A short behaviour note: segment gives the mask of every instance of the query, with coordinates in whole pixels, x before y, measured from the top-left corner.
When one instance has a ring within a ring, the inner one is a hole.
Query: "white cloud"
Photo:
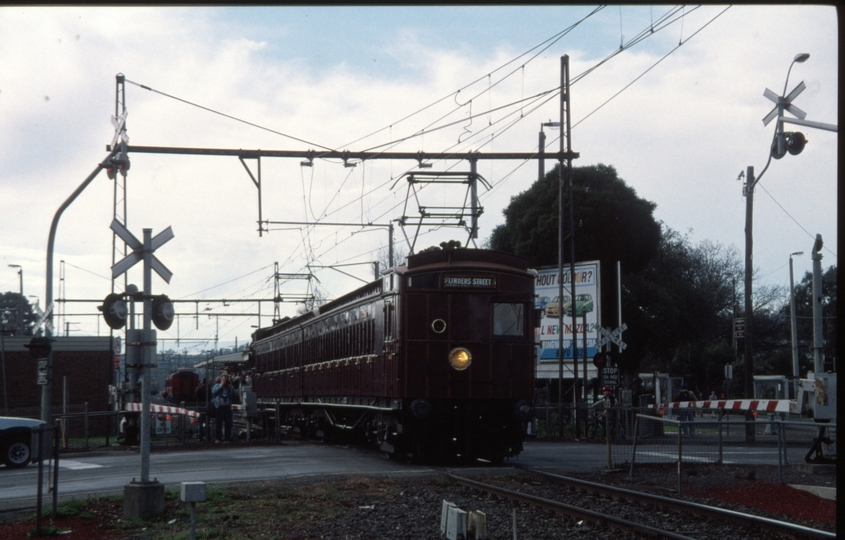
[[[522,69],[523,60],[497,72],[499,66],[574,22],[584,8],[530,8],[536,29],[528,40],[513,10],[450,10],[443,26],[482,16],[490,23],[476,33],[460,34],[411,22],[373,7],[356,22],[357,10],[344,10],[342,24],[326,9],[304,18],[302,11],[240,9],[192,8],[18,8],[0,8],[0,187],[3,263],[24,264],[27,293],[43,296],[46,239],[54,212],[99,162],[112,138],[116,73],[153,89],[308,141],[298,143],[127,83],[128,127],[132,145],[260,149],[305,149],[319,145],[356,151],[412,134],[441,116],[460,123],[410,140],[390,150],[440,152],[475,133],[485,134],[455,148],[491,151],[534,151],[540,122],[559,117],[556,98],[534,112],[524,106],[525,119],[503,133],[500,111],[464,122],[468,113],[450,93],[479,78],[456,98],[461,104],[474,95],[473,114],[558,86],[561,54],[570,54],[572,77],[582,73],[618,46],[620,30],[629,40],[655,15],[646,7],[623,8],[621,31],[618,7],[606,8]],[[813,120],[835,123],[838,113],[838,29],[834,8],[819,6],[737,6],[729,10],[573,131],[574,149],[582,153],[576,165],[611,163],[642,197],[658,203],[657,216],[678,230],[694,229],[694,237],[743,247],[744,200],[736,176],[750,164],[762,171],[772,130],[760,121],[772,106],[762,95],[765,86],[780,93],[789,63],[796,52],[810,52],[811,60],[792,69],[790,87],[804,79],[808,88],[796,102]],[[128,223],[133,234],[172,226],[176,237],[161,249],[160,258],[175,274],[170,286],[156,280],[154,288],[175,298],[216,286],[268,265],[268,271],[210,290],[204,297],[257,294],[272,297],[272,264],[278,260],[284,272],[299,271],[312,251],[322,264],[365,261],[387,238],[382,230],[350,236],[351,228],[315,227],[304,242],[300,229],[257,234],[257,190],[235,157],[167,156],[135,153],[128,179]],[[313,168],[300,168],[298,159],[261,159],[263,220],[305,221],[312,211],[342,222],[385,221],[399,216],[407,187],[388,188],[413,162],[372,161],[352,169],[318,159]],[[804,154],[784,158],[771,166],[761,186],[811,233],[823,232],[828,246],[836,245],[836,134],[813,131]],[[68,297],[99,298],[109,291],[108,282],[89,273],[110,274],[113,185],[102,174],[61,217],[55,259],[69,262],[67,283]],[[578,122],[724,8],[706,5],[684,20],[609,62],[572,86],[573,119]],[[785,284],[787,255],[813,241],[760,189],[755,200],[755,262],[774,283]],[[483,200],[482,239],[501,221],[501,209],[536,177],[537,163],[481,162],[478,171],[493,182],[508,178]],[[358,283],[330,270],[317,272],[326,290],[339,295]],[[418,247],[467,235],[450,228],[423,236]],[[434,204],[450,204],[463,194],[432,189],[424,196]],[[197,330],[185,320],[178,331],[210,336],[208,321]],[[405,121],[399,120],[445,96],[444,101]],[[91,333],[96,327],[92,316],[79,325]],[[351,44],[340,54],[330,46],[333,42]],[[363,265],[347,269],[357,275],[370,275]],[[515,75],[479,95],[513,69]],[[467,170],[467,162],[435,165]],[[252,321],[235,333],[245,341]],[[302,282],[282,291],[301,292]],[[350,142],[383,128],[358,144]],[[837,261],[826,252],[825,267]],[[263,324],[273,311],[265,304]],[[327,41],[326,28],[338,35]]]

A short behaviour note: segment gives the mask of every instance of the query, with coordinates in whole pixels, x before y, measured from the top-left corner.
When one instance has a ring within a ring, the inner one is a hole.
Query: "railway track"
[[[450,474],[445,475],[463,486],[484,491],[495,496],[506,498],[566,515],[573,519],[632,533],[637,537],[676,539],[719,540],[780,537],[793,538],[836,538],[836,534],[795,524],[710,506],[552,474],[527,468],[520,469],[553,481],[551,486],[536,482],[519,484],[519,490],[504,487]],[[560,491],[561,486],[568,488]]]

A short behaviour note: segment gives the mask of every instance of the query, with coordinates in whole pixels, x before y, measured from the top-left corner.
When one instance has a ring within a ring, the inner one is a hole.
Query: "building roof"
[[[112,338],[108,336],[53,336],[52,348],[54,352],[76,352],[107,351],[112,350]],[[29,352],[29,349],[24,346],[30,343],[32,336],[13,337],[5,336],[3,340],[5,352]]]

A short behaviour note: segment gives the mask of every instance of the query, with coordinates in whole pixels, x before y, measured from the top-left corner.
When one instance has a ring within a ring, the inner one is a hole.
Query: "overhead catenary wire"
[[[125,78],[125,82],[149,91],[209,112],[258,129],[262,130],[313,146],[320,148],[327,151],[337,151],[337,150],[276,130],[230,115],[185,99],[181,98],[133,81]]]
[[[602,10],[606,6],[598,6],[580,20],[514,58],[492,71],[474,80],[460,88],[411,113],[388,125],[352,141],[343,146],[350,146],[388,129],[392,132],[392,128],[401,123],[460,93],[462,90],[466,90],[485,78],[515,62],[538,48],[541,50],[529,60],[529,62],[535,58],[565,36],[575,28],[594,15]]]
[[[573,79],[576,82],[592,72],[599,67],[623,51],[637,44],[650,35],[667,27],[678,20],[678,18],[685,16],[695,10],[687,11],[679,17],[671,18],[680,10],[676,8],[666,14],[657,21],[657,26],[652,22],[647,30],[642,31],[619,50],[615,51],[607,56],[601,61]],[[559,88],[555,88],[532,96],[527,99],[533,99],[539,96],[548,95],[547,101],[559,95]],[[463,119],[459,121],[452,122],[445,126],[438,126],[437,130],[467,121]],[[395,140],[388,144],[400,142],[420,135],[416,134],[405,138]],[[727,10],[727,7],[702,27],[706,26]],[[623,91],[630,86],[631,83],[609,99],[617,97]],[[698,33],[700,29],[687,38],[684,42],[688,41]],[[668,54],[655,63],[656,65],[668,56]],[[679,46],[675,46],[669,54],[677,50]],[[506,178],[511,176],[515,170],[507,174]],[[494,188],[502,183],[500,182],[495,182]],[[508,106],[501,106],[496,109],[503,109]],[[521,163],[517,168],[521,167],[525,163]],[[482,194],[480,198],[484,198],[486,194]],[[479,116],[487,113],[482,111]],[[640,75],[634,82],[643,76]],[[431,132],[434,130],[430,129],[426,132]],[[394,205],[394,210],[397,205]],[[514,105],[512,103],[507,105]],[[652,66],[649,70],[655,66]]]
[[[339,207],[338,208],[338,209],[332,212],[329,212],[328,209],[337,197],[340,192],[341,192],[343,184],[342,184],[341,188],[340,188],[336,191],[329,204],[327,204],[325,210],[320,214],[324,216],[329,215],[331,215],[337,211],[338,210],[348,205],[343,205]],[[377,186],[375,186],[370,190],[368,190],[362,189],[362,194],[358,197],[355,198],[358,200],[365,195],[369,195],[373,193],[378,189],[382,187],[389,182],[385,182]],[[490,107],[491,110],[486,111],[482,111],[478,114],[484,114],[488,115],[488,119],[494,110],[498,110],[506,108],[506,105],[505,107],[501,107],[497,108]],[[505,130],[500,130],[495,134],[491,136],[490,137],[486,144],[488,144],[493,141],[496,137],[501,136],[501,133]],[[519,71],[524,74],[524,69],[525,65],[524,63],[513,71]],[[518,104],[520,108],[524,108],[524,100],[521,99],[514,103]],[[314,251],[312,247],[310,250],[311,255],[306,259],[313,260],[314,255]],[[488,78],[488,83],[490,80],[490,74],[488,74],[478,79],[479,80],[483,79],[484,77]],[[651,31],[652,33],[655,29],[654,24],[652,24],[651,27]],[[319,145],[314,145],[324,149],[328,149],[327,147]],[[488,90],[492,88],[493,86],[492,84],[488,84]],[[501,184],[501,181],[497,181],[495,185],[497,186]],[[395,124],[393,123],[389,125],[390,130],[392,131],[392,126]],[[549,97],[549,99],[552,99],[556,96],[552,95],[547,97]],[[556,89],[554,91],[550,91],[553,95],[555,91],[560,91]],[[464,87],[464,88],[468,88],[470,87],[472,83],[471,84]],[[451,96],[452,95],[457,95],[457,93],[448,94]],[[467,118],[465,118],[461,120],[465,123],[466,119]],[[363,220],[363,208],[362,211],[362,215],[360,216]],[[511,173],[507,173],[509,174],[505,176],[508,177],[512,174]],[[399,139],[399,141],[406,140],[408,139]],[[187,103],[190,103],[185,100],[181,100]],[[348,179],[347,175],[347,179],[344,180],[344,184]],[[602,63],[608,60],[606,58]],[[294,136],[293,138],[297,140],[302,140],[300,139],[296,139]],[[520,164],[517,168],[522,166],[522,164]],[[279,133],[282,135],[287,136],[286,134],[283,134]],[[451,122],[450,125],[454,125]],[[270,131],[275,131],[273,130],[267,130]],[[595,67],[590,70],[595,69]],[[308,143],[311,144],[315,144],[313,143]],[[179,98],[175,98],[173,99],[177,99]],[[510,104],[508,105],[512,105],[514,104]],[[211,112],[215,112],[217,111],[213,111]],[[225,115],[223,116],[227,116],[229,115]],[[259,127],[261,126],[257,126],[255,127]],[[164,95],[166,94],[161,93]],[[484,196],[483,193],[482,196]],[[659,25],[658,27],[659,30]],[[133,83],[136,84],[138,83]],[[425,109],[420,109],[423,110]],[[469,141],[464,141],[467,142]],[[659,24],[659,20],[658,23]]]
[[[771,193],[761,184],[755,184],[755,188],[759,186],[786,215],[802,230],[812,239],[815,239],[815,235],[811,233],[777,201]],[[838,258],[836,253],[829,249],[827,245],[823,245],[822,249],[826,250],[829,253],[835,257]]]

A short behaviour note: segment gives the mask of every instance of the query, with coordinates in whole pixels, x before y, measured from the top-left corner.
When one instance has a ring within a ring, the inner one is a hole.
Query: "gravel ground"
[[[480,510],[486,513],[488,538],[513,539],[514,518],[519,539],[627,539],[635,536],[602,526],[585,523],[457,485],[436,473],[412,477],[342,477],[284,480],[209,490],[209,501],[197,505],[197,538],[384,539],[429,539],[441,537],[439,528],[442,500],[449,500],[465,510]],[[777,468],[698,466],[688,468],[684,482],[685,493],[704,503],[706,496],[716,496],[730,508],[749,511],[743,504],[754,502],[768,508],[768,516],[835,531],[835,503],[778,484]],[[90,499],[79,504],[74,517],[62,518],[52,525],[69,540],[116,538],[146,540],[181,537],[189,528],[188,506],[180,502],[177,494],[169,494],[164,514],[146,521],[127,521],[122,518],[122,499]],[[632,480],[623,472],[586,471],[576,477],[668,495],[678,486],[675,467],[643,467]],[[500,482],[511,489],[553,491],[560,495],[563,490],[525,472],[504,467],[493,469],[458,469],[455,474]],[[798,484],[835,485],[835,477],[787,471],[787,482]],[[23,538],[35,521],[0,524],[0,538]],[[680,532],[707,529],[708,525],[691,519],[677,526]],[[733,538],[766,538],[757,531],[748,531]],[[808,511],[802,522],[793,514]],[[635,514],[634,505],[619,503]],[[715,532],[717,539],[731,537]],[[575,492],[575,498],[589,499]],[[785,498],[790,502],[785,508],[782,503]],[[15,517],[0,515],[0,520]],[[690,534],[700,539],[707,536]]]

